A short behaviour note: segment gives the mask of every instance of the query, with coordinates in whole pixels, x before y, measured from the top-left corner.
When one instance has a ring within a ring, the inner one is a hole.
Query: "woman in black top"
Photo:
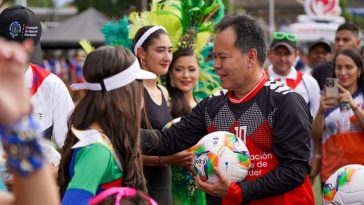
[[[166,87],[170,95],[170,110],[173,118],[176,118],[184,116],[191,112],[192,108],[197,105],[197,101],[194,97],[193,91],[198,82],[200,71],[198,61],[192,49],[190,48],[180,48],[175,52],[173,54],[173,58],[166,79]],[[197,189],[191,169],[183,167],[176,167],[172,166],[172,185],[173,205],[206,205],[206,198],[205,193]]]
[[[146,70],[154,73],[158,76],[165,75],[167,72],[172,59],[172,45],[165,29],[159,26],[143,26],[136,34],[133,43],[133,50],[139,61],[142,68]],[[147,181],[148,191],[151,197],[155,199],[159,204],[168,205],[172,205],[171,176],[171,171],[170,167],[165,165],[171,165],[180,166],[186,163],[191,164],[191,159],[188,154],[179,153],[171,156],[143,156],[144,172]],[[151,128],[161,130],[172,118],[169,112],[167,102],[168,97],[168,92],[163,86],[157,85],[157,80],[143,80],[143,83],[145,91],[145,108],[148,119],[142,125],[146,127],[149,120]]]

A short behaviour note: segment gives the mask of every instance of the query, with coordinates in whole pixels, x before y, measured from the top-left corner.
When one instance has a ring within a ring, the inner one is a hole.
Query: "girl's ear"
[[[141,60],[145,60],[146,54],[146,53],[142,47],[139,47],[137,50],[137,57]]]
[[[145,63],[146,53],[142,47],[139,47],[137,50],[137,56],[139,60],[141,68],[144,69],[145,69],[146,65]]]

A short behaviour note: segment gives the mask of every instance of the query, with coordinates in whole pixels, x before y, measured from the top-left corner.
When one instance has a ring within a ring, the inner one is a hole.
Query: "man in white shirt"
[[[318,111],[320,99],[320,89],[315,79],[311,76],[298,71],[293,67],[294,62],[299,53],[297,49],[297,36],[293,34],[289,33],[281,32],[274,32],[273,37],[268,54],[269,59],[272,64],[273,65],[269,66],[267,72],[269,77],[282,82],[294,90],[302,96],[309,107],[312,116],[314,117]]]
[[[34,43],[34,47],[29,67],[25,74],[26,85],[31,89],[33,110],[33,117],[38,120],[40,126],[40,130],[45,138],[51,139],[56,142],[58,149],[63,146],[67,130],[67,120],[70,113],[74,108],[74,104],[69,93],[67,88],[63,82],[55,75],[36,65],[41,63],[42,56],[40,48],[40,38],[42,30],[40,21],[33,11],[23,6],[16,5],[6,8],[0,15],[0,36],[8,40],[22,42],[27,39],[32,39]]]

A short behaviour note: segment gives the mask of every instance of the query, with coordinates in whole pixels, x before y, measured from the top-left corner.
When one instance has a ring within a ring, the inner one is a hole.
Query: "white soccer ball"
[[[325,205],[364,205],[364,165],[352,164],[354,165],[347,165],[342,167],[329,177],[324,186],[323,191],[323,201]]]
[[[193,168],[195,172],[199,175],[202,180],[212,183],[217,182],[217,178],[213,171],[214,167],[217,167],[220,172],[234,182],[243,180],[247,176],[251,161],[249,153],[247,148],[243,141],[230,132],[218,131],[209,134],[203,137],[196,145],[189,149],[194,154],[193,163]]]

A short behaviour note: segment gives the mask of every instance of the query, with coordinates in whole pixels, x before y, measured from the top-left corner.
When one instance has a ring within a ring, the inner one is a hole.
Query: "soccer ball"
[[[247,176],[250,165],[250,156],[247,148],[243,141],[230,132],[218,131],[209,134],[203,137],[196,145],[189,149],[193,154],[193,169],[195,173],[199,175],[202,180],[203,181],[211,183],[217,182],[218,178],[213,171],[214,167],[217,167],[220,172],[234,182],[243,180]]]
[[[351,165],[347,165],[340,168],[335,173],[330,176],[324,185],[323,192],[323,200],[325,205],[364,205],[364,166],[356,164]]]

